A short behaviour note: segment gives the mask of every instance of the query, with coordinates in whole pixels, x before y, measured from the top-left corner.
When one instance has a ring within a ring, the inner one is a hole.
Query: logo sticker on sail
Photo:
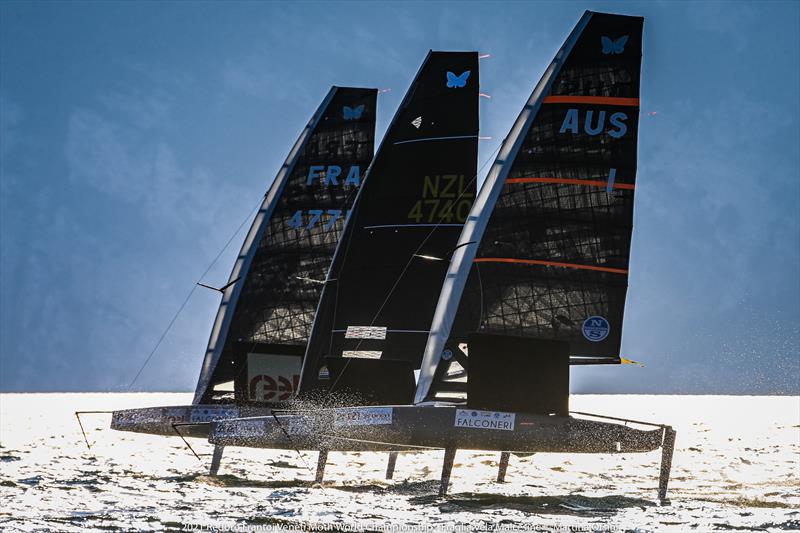
[[[364,104],[352,107],[348,106],[343,106],[343,118],[346,120],[355,120],[361,118],[365,108]]]
[[[603,316],[592,316],[583,321],[582,331],[585,338],[592,342],[599,342],[605,340],[609,334],[610,330],[610,324]]]
[[[471,410],[467,409],[457,409],[455,416],[454,426],[475,429],[498,430],[513,431],[515,426],[515,414],[513,413]]]
[[[446,74],[447,81],[446,86],[449,88],[462,88],[466,86],[467,80],[471,74],[471,70],[467,70],[458,75],[448,70]]]
[[[393,414],[393,408],[389,407],[378,407],[374,408],[337,409],[334,414],[334,427],[353,426],[384,425],[392,424]]]
[[[625,46],[629,38],[629,35],[625,35],[615,39],[613,39],[607,36],[601,36],[602,54],[606,55],[623,54]]]

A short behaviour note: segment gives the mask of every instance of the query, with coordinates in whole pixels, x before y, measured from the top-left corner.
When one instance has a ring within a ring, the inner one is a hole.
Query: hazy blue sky
[[[478,50],[493,56],[481,63],[481,87],[493,97],[481,103],[482,146],[481,164],[503,138],[550,60],[585,9],[645,16],[640,157],[632,264],[622,354],[648,365],[573,370],[573,390],[580,392],[800,393],[800,3],[794,2],[725,3],[643,2],[302,3],[8,2],[0,3],[0,136],[2,164],[0,294],[0,390],[124,390],[191,287],[263,194],[304,124],[332,84],[392,88],[379,97],[378,131],[381,136],[427,50]],[[137,390],[193,390],[219,294],[198,290],[136,385]],[[244,234],[239,234],[204,282],[223,285]]]

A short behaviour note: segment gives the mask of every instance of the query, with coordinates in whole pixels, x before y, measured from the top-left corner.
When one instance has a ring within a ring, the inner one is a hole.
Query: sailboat
[[[445,449],[439,494],[446,494],[457,449],[501,451],[497,481],[504,480],[510,453],[640,453],[662,449],[658,496],[665,502],[676,432],[668,425],[569,411],[569,367],[574,364],[617,364],[629,362],[619,354],[629,264],[635,187],[643,18],[586,11],[529,97],[504,142],[451,251],[423,254],[448,265],[427,335],[412,405],[385,404],[372,406],[313,408],[214,422],[208,436],[215,445],[242,444],[271,448],[320,449],[319,480],[327,450],[362,450]],[[300,385],[317,383],[314,375],[335,358],[320,358],[312,335]],[[355,372],[357,380],[391,380],[374,372]],[[347,379],[347,368],[341,367],[338,380]],[[341,327],[328,321],[325,329]],[[379,336],[386,332],[364,331]]]
[[[209,422],[232,417],[267,414],[274,408],[285,404],[296,393],[303,356],[326,273],[349,212],[373,155],[375,130],[377,89],[333,86],[301,133],[265,196],[245,239],[226,285],[218,289],[222,298],[212,329],[192,404],[113,411],[111,429],[155,434],[206,437]]]

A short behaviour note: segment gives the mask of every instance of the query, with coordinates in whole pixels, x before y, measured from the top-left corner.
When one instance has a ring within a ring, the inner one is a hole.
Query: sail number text
[[[418,223],[426,222],[431,223],[463,223],[469,214],[474,194],[466,191],[465,175],[447,174],[443,175],[425,176],[423,181],[422,196],[412,207],[408,214],[408,219]]]
[[[310,230],[317,225],[323,225],[323,231],[330,231],[342,217],[346,220],[350,213],[350,210],[330,209],[326,210],[320,209],[309,209],[307,210],[297,210],[291,218],[288,223],[290,227],[297,230],[302,229]]]

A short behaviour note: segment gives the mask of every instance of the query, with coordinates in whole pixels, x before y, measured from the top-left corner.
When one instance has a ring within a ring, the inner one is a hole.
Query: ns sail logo
[[[582,329],[583,336],[590,342],[600,342],[606,339],[610,332],[610,325],[607,319],[601,316],[590,316],[583,322]]]

